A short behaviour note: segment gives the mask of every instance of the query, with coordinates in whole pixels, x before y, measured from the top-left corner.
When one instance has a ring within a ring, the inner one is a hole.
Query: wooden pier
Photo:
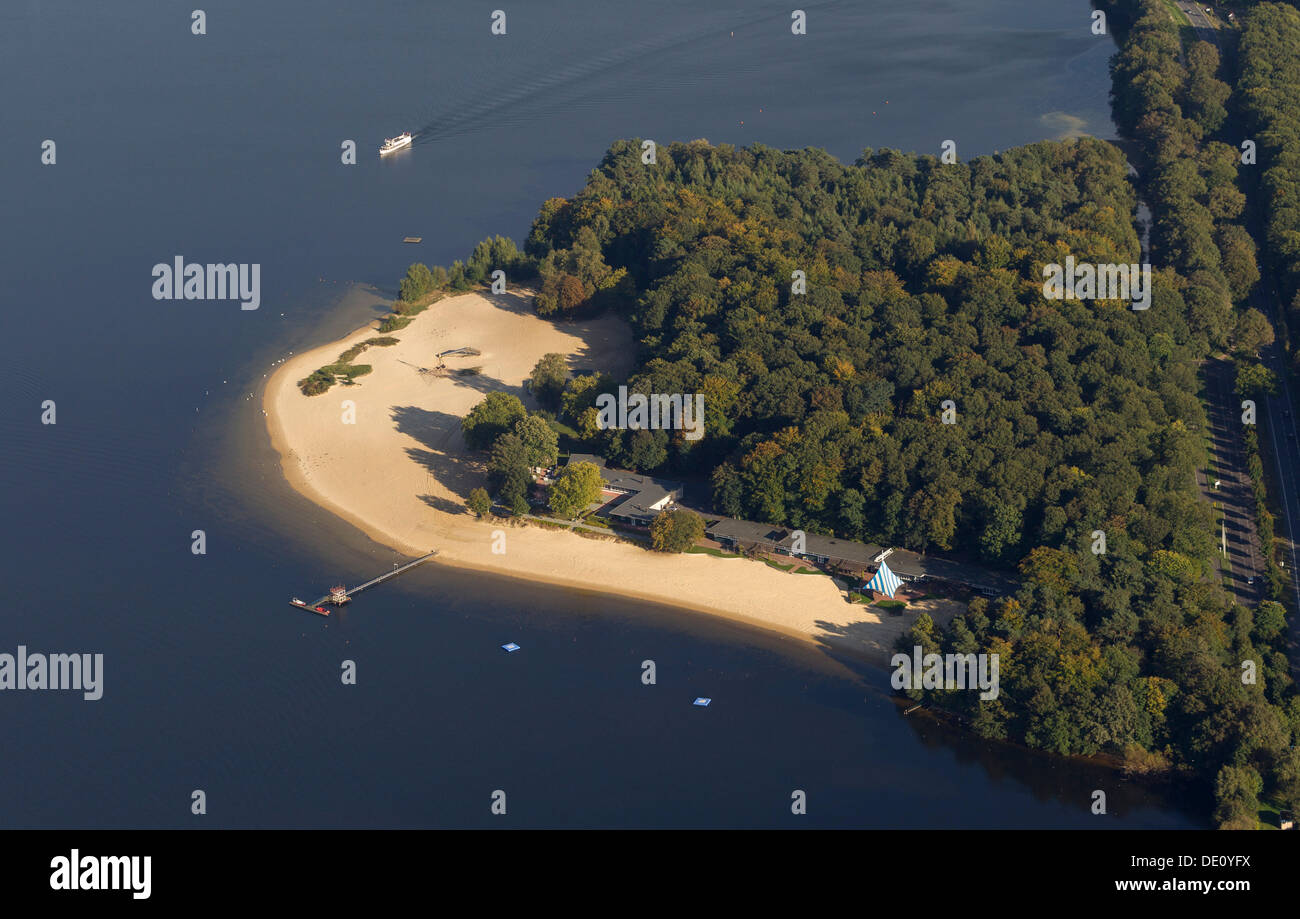
[[[352,595],[398,575],[436,556],[438,552],[434,551],[380,575],[364,583],[350,589],[343,589],[337,588],[309,604],[312,607],[318,607],[327,602],[331,602],[340,605],[350,601]]]

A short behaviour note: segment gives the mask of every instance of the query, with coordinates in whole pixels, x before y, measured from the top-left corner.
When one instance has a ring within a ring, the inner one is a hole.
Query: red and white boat
[[[329,616],[329,610],[319,606],[313,606],[295,597],[291,599],[291,605],[300,608],[309,610],[322,615]]]

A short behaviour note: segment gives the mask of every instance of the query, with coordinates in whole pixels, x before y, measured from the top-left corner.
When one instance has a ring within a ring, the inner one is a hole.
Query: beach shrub
[[[406,276],[399,282],[400,300],[410,303],[419,299],[434,289],[433,277],[428,267],[421,263],[416,263],[409,266]]]
[[[675,553],[681,553],[694,546],[705,534],[705,526],[703,518],[697,513],[686,508],[677,508],[670,511],[663,511],[655,517],[651,524],[650,531],[652,547],[657,551]]]
[[[477,487],[471,491],[466,500],[466,505],[468,509],[476,514],[479,518],[483,518],[490,512],[492,504],[490,497],[485,489],[481,487]]]
[[[516,396],[498,391],[490,393],[468,413],[462,421],[462,430],[466,443],[473,449],[486,449],[501,435],[512,429],[516,421],[528,415],[524,405]]]
[[[550,488],[549,497],[549,506],[554,514],[563,519],[572,519],[576,517],[591,504],[600,500],[602,481],[599,469],[595,464],[587,462],[566,465]]]
[[[330,374],[337,380],[342,377],[344,382],[349,383],[353,382],[353,378],[369,374],[373,369],[371,365],[355,365],[342,361],[321,368],[316,372]]]
[[[304,395],[312,396],[324,393],[335,383],[335,376],[324,369],[318,369],[302,380],[298,384]]]
[[[355,378],[370,373],[373,369],[371,365],[353,365],[343,360],[318,369],[298,383],[300,389],[305,395],[312,396],[322,394],[336,383],[341,382],[349,385],[355,383]],[[350,349],[345,355],[357,349]]]

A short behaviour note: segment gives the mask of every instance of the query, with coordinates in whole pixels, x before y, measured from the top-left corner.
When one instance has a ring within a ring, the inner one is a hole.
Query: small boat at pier
[[[295,597],[291,599],[290,604],[296,607],[309,610],[322,615],[328,616],[330,611],[320,606],[313,606]]]

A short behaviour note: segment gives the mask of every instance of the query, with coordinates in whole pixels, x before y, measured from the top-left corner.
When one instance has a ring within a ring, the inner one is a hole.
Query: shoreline
[[[379,335],[374,319],[338,340],[289,357],[268,377],[261,395],[267,430],[284,479],[299,494],[365,533],[372,540],[414,558],[436,548],[435,564],[605,595],[657,603],[726,620],[791,639],[831,656],[832,650],[887,667],[894,640],[923,609],[944,623],[964,607],[954,600],[930,600],[910,605],[908,616],[884,616],[861,604],[850,604],[829,576],[780,572],[758,561],[697,554],[664,555],[623,540],[590,539],[568,532],[475,517],[462,506],[464,494],[485,479],[480,458],[463,445],[458,420],[490,390],[512,391],[534,409],[522,385],[536,360],[547,351],[565,351],[573,364],[615,371],[630,352],[631,333],[620,320],[606,318],[559,324],[533,315],[528,291],[498,296],[477,291],[441,298],[396,334],[398,346],[368,348],[356,361],[374,366],[354,387],[337,384],[323,395],[303,396],[296,382],[356,344]],[[413,369],[441,349],[471,344],[483,354],[464,361],[482,362],[482,373],[467,377],[422,375]],[[342,400],[354,402],[355,424],[340,423]],[[507,553],[492,553],[493,534],[504,533]]]

